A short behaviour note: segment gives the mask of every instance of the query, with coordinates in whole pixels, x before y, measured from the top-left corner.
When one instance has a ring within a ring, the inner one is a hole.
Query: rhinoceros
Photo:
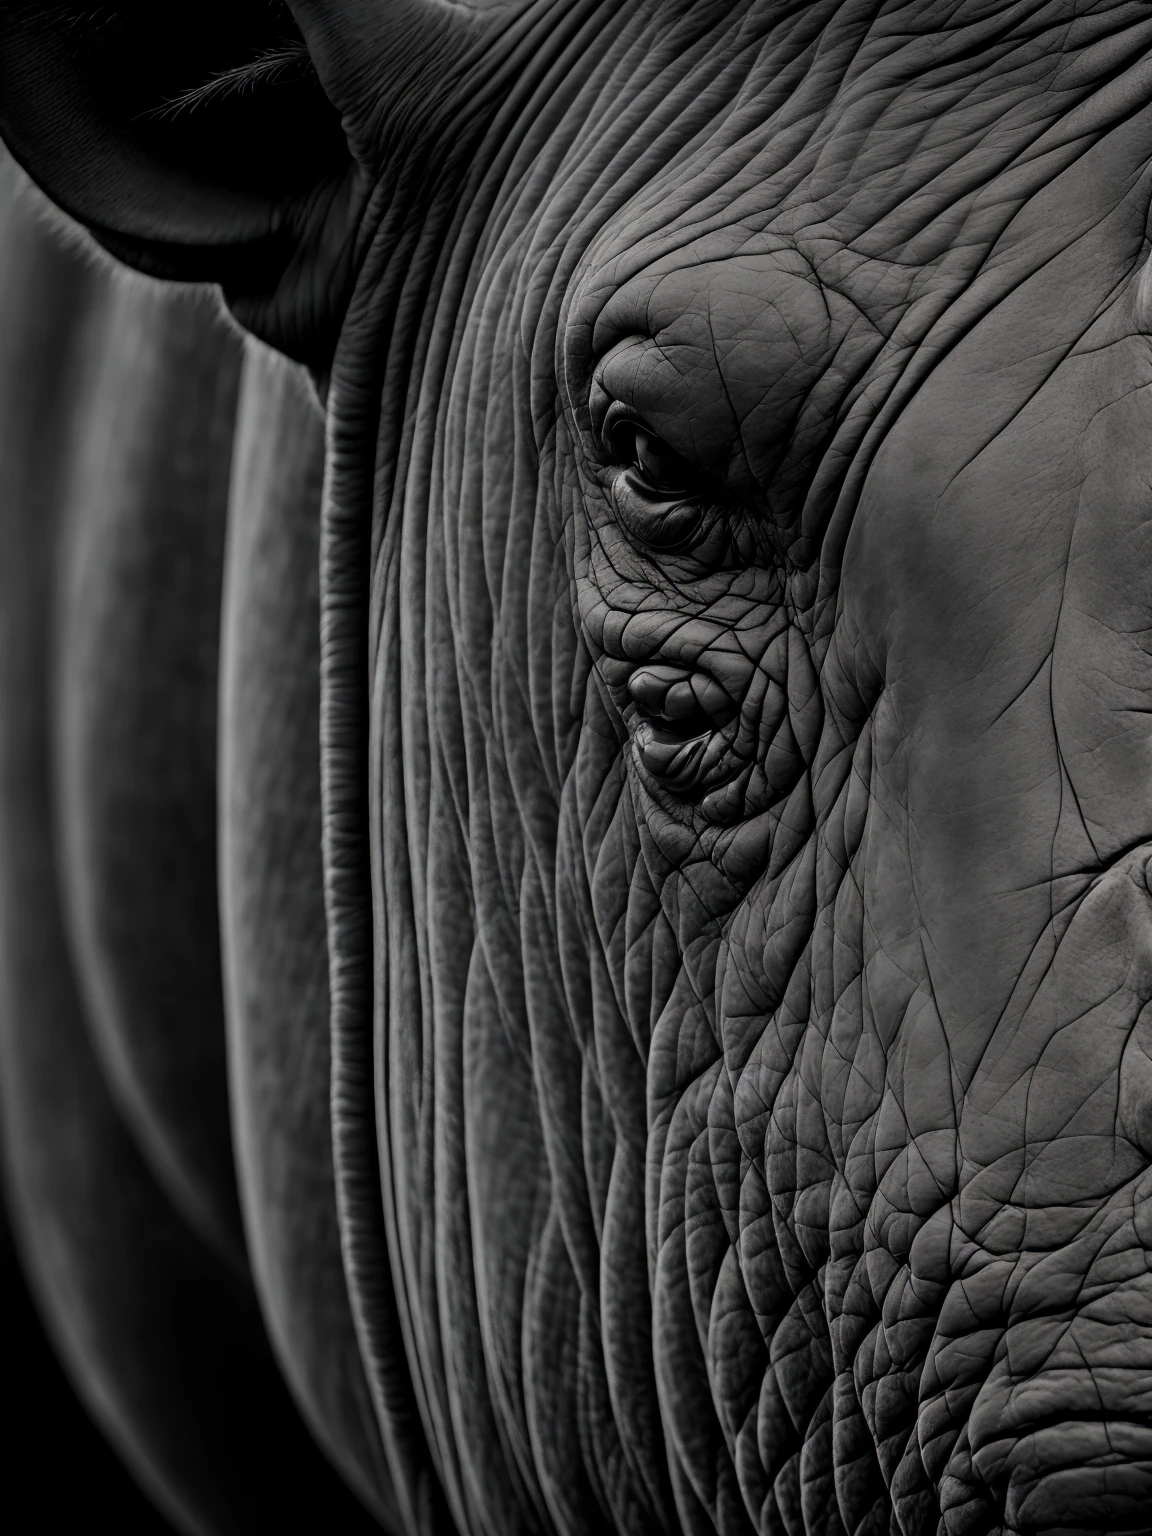
[[[55,256],[6,255],[2,429],[22,478],[8,513],[26,552],[4,575],[5,675],[3,1092],[12,1205],[29,1266],[79,1387],[158,1499],[195,1531],[380,1527],[425,1536],[1152,1532],[1152,395],[1152,8],[1143,0],[240,0],[200,5],[0,3],[0,134],[24,170],[132,279],[53,233]]]

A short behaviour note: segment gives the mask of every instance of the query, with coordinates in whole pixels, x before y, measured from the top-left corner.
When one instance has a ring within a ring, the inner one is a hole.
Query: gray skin
[[[343,1475],[384,1524],[395,1530],[398,1518],[347,1300],[336,1215],[329,1106],[328,978],[321,851],[319,719],[319,508],[323,461],[323,414],[301,371],[256,342],[245,354],[233,452],[223,599],[219,703],[220,781],[226,793],[219,815],[220,903],[233,1135],[252,1269],[276,1355],[313,1432]]]
[[[425,1532],[1018,1533],[1152,1530],[1152,1024],[1152,740],[1148,506],[1152,11],[1137,0],[492,4],[295,0],[199,11],[185,48],[133,7],[0,6],[0,132],[46,190],[121,258],[164,276],[218,280],[242,322],[312,368],[327,402],[327,471],[321,534],[320,722],[335,1185],[347,1292],[402,1526]],[[288,38],[294,63],[164,107]]]

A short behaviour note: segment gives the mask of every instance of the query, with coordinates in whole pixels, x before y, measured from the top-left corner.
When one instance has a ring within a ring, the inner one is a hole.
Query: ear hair
[[[326,367],[356,270],[358,222],[397,149],[419,158],[425,146],[467,148],[461,119],[495,110],[507,82],[501,63],[544,0],[84,0],[0,0],[0,138],[50,197],[118,258],[156,277],[219,283],[244,324],[298,360]]]
[[[254,327],[297,357],[319,366],[330,347],[347,261],[341,222],[349,226],[361,187],[340,116],[322,87],[290,7],[282,0],[122,0],[112,3],[0,0],[0,133],[17,159],[54,201],[118,258],[156,277],[219,283],[252,313]],[[293,306],[286,282],[334,297],[323,313],[314,302]],[[318,263],[327,263],[323,276],[313,279]]]
[[[310,54],[303,39],[287,40],[262,52],[251,62],[213,74],[202,84],[186,91],[152,109],[150,115],[158,117],[174,116],[184,110],[192,110],[221,96],[255,90],[260,87],[273,85],[286,75],[315,73]]]

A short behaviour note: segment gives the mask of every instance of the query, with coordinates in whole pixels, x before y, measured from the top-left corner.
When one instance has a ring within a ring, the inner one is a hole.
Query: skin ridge
[[[387,1531],[403,1529],[355,1336],[340,1250],[331,1154],[328,968],[324,917],[319,774],[319,514],[324,455],[322,414],[301,370],[251,341],[245,349],[233,458],[223,600],[220,698],[220,923],[223,942],[230,1101],[249,1257],[268,1329],[281,1369],[314,1436],[357,1495]]]

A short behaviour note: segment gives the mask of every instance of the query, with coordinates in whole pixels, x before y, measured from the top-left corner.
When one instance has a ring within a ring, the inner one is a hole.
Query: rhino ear
[[[364,179],[290,7],[279,0],[129,0],[120,3],[64,5],[51,0],[0,0],[0,133],[15,156],[55,203],[86,226],[105,247],[133,266],[160,277],[219,282],[242,320],[275,345],[306,362],[323,367],[345,299],[352,233]],[[331,0],[330,12],[339,12],[347,0]]]

